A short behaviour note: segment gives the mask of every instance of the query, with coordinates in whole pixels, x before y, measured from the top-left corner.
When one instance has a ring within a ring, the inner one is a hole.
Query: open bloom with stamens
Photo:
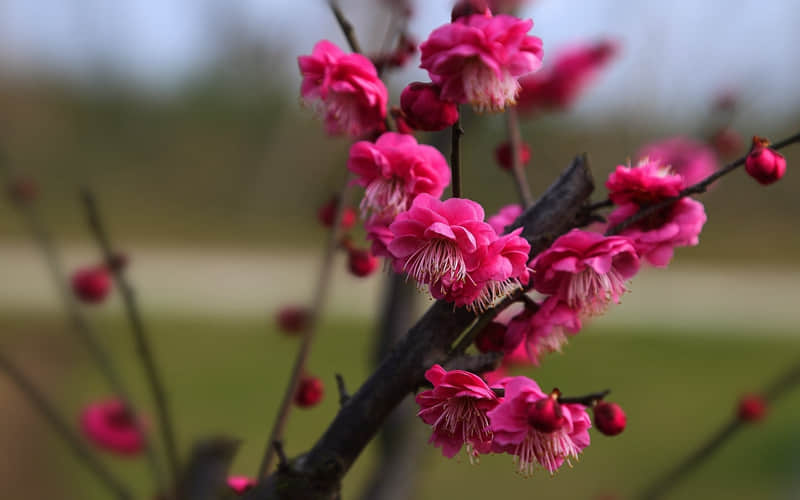
[[[443,155],[434,147],[418,144],[414,136],[392,132],[386,132],[380,136],[374,144],[368,141],[359,141],[351,147],[347,168],[357,176],[355,182],[365,188],[365,194],[361,204],[362,216],[367,217],[370,213],[382,217],[392,217],[403,211],[407,210],[414,198],[422,192],[439,198],[450,181],[450,169]]]
[[[497,239],[496,233],[484,220],[484,210],[477,202],[460,198],[451,198],[443,202],[428,194],[420,194],[413,201],[409,210],[398,215],[389,227],[394,236],[387,248],[394,258],[395,271],[406,273],[420,284],[444,283],[448,286],[466,281],[470,273],[477,270],[484,254],[480,251]]]
[[[506,106],[515,104],[519,86],[518,78],[540,68],[543,53],[541,39],[527,34],[533,25],[533,20],[522,20],[509,15],[486,16],[480,13],[458,18],[453,22],[437,28],[421,46],[421,68],[428,70],[431,80],[441,87],[441,98],[459,103],[469,102],[476,111],[502,111]]]
[[[534,288],[541,293],[556,296],[571,309],[590,314],[598,314],[604,312],[610,301],[619,302],[621,296],[627,290],[624,282],[634,276],[639,268],[639,257],[633,244],[627,238],[619,236],[607,236],[578,229],[574,229],[568,233],[558,238],[549,249],[538,255],[531,263],[534,273]]]
[[[639,205],[653,203],[678,194],[684,185],[684,179],[671,171],[670,167],[643,158],[635,167],[620,165],[610,174],[606,184],[609,193],[609,197],[616,205],[633,202]]]
[[[518,463],[518,471],[524,475],[532,475],[538,464],[552,474],[566,462],[573,458],[577,459],[582,450],[590,444],[590,438],[588,430],[591,426],[591,420],[584,407],[578,404],[565,404],[559,405],[560,416],[554,424],[546,428],[541,425],[541,401],[549,398],[534,381],[526,377],[519,376],[505,379],[497,383],[505,388],[505,397],[496,408],[488,412],[493,436],[492,452],[505,452],[516,456]]]
[[[563,346],[568,341],[567,336],[576,334],[582,327],[579,312],[569,307],[556,296],[550,296],[537,309],[527,307],[509,322],[506,335],[506,345],[515,346],[521,342],[524,346],[527,357],[532,364],[539,365],[540,357],[544,354],[552,352],[560,352]]]
[[[311,55],[298,57],[298,65],[303,78],[301,86],[301,97],[324,118],[326,129],[332,135],[346,133],[354,137],[382,128],[388,100],[388,91],[380,79],[372,62],[361,54],[346,54],[334,44],[326,40],[322,40],[315,45]]]
[[[480,453],[490,452],[492,439],[487,412],[497,406],[500,400],[480,377],[467,371],[457,370],[447,371],[437,364],[425,373],[426,379],[432,383],[434,387],[417,395],[416,402],[421,406],[418,415],[426,424],[432,425],[434,431],[429,441],[442,448],[442,454],[449,458],[455,456],[465,443],[471,460]]]
[[[84,408],[80,418],[81,429],[84,435],[95,444],[104,449],[121,455],[130,456],[136,455],[142,451],[145,442],[145,438],[142,432],[143,422],[135,420],[134,416],[130,414],[121,401],[117,399],[111,399],[93,403]]]
[[[647,158],[651,160],[670,167],[677,174],[684,178],[684,187],[698,182],[715,172],[718,167],[716,155],[713,149],[707,145],[695,140],[679,136],[648,144],[639,151],[639,158]]]
[[[687,246],[696,246],[699,242],[699,235],[707,219],[703,204],[695,199],[683,198],[669,206],[628,227],[619,233],[631,241],[640,256],[656,267],[665,267],[671,261],[676,247]],[[629,203],[619,207],[609,214],[608,221],[610,226],[615,226],[634,214],[639,210],[639,206],[633,203]]]

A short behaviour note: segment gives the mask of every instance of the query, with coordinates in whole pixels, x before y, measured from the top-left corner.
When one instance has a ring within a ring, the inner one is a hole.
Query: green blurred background
[[[113,240],[131,256],[131,276],[139,290],[158,361],[163,370],[184,452],[195,437],[226,432],[244,440],[233,472],[254,474],[297,344],[277,332],[271,318],[278,306],[308,300],[324,234],[314,214],[343,178],[348,142],[325,137],[319,122],[298,104],[294,55],[308,52],[317,37],[343,42],[323,5],[308,1],[294,7],[279,1],[248,7],[249,2],[172,2],[169,16],[157,2],[143,2],[144,19],[111,10],[109,28],[96,28],[105,19],[99,4],[54,8],[48,16],[76,13],[76,33],[52,35],[53,19],[26,17],[31,3],[7,1],[0,10],[0,49],[0,142],[13,168],[40,183],[40,211],[61,246],[69,270],[98,261],[79,208],[77,187],[88,186],[96,192]],[[580,462],[552,477],[517,477],[507,456],[488,457],[475,467],[464,460],[445,460],[431,447],[421,465],[422,498],[481,498],[499,494],[507,498],[626,498],[694,447],[731,414],[739,394],[759,389],[798,357],[798,237],[797,180],[792,171],[800,152],[788,149],[789,172],[781,182],[764,189],[739,171],[703,197],[709,217],[698,247],[679,250],[669,271],[644,270],[621,305],[591,323],[564,351],[525,373],[573,395],[610,387],[628,413],[629,428],[616,439],[596,435]],[[798,15],[788,1],[757,9],[749,1],[732,10],[722,1],[643,7],[634,2],[608,1],[589,6],[567,1],[541,0],[527,8],[548,47],[607,34],[623,39],[623,53],[572,111],[523,122],[523,134],[533,152],[529,174],[534,193],[541,193],[576,153],[589,152],[601,200],[605,176],[647,142],[677,134],[703,139],[713,131],[712,103],[719,92],[737,88],[741,107],[730,126],[746,138],[756,133],[778,139],[797,132],[800,90],[779,85],[798,76],[786,29]],[[108,393],[82,347],[74,343],[41,261],[12,205],[0,208],[0,343],[72,418],[85,403]],[[800,391],[773,407],[767,420],[735,438],[673,493],[675,498],[794,498],[798,495]],[[297,454],[314,442],[335,413],[333,373],[342,373],[353,389],[369,374],[375,315],[383,273],[361,281],[347,275],[339,259],[333,296],[309,368],[324,380],[328,395],[319,407],[294,412],[286,440],[287,452]],[[104,493],[6,380],[0,378],[0,484],[6,498],[105,498]],[[464,189],[491,213],[515,198],[510,179],[494,165],[492,150],[505,136],[503,116],[471,117],[464,141]],[[85,310],[133,385],[138,403],[151,407],[117,296],[106,305]],[[205,45],[194,42],[198,62],[166,78],[136,77],[161,60],[190,17],[205,8],[211,13]],[[343,2],[362,30],[366,47],[378,44],[388,15],[382,6]],[[76,43],[83,59],[63,54],[53,61],[21,43],[37,34],[54,45]],[[420,40],[445,18],[449,5],[416,4],[421,19],[411,29]],[[107,458],[144,499],[149,492],[144,464]],[[370,449],[346,480],[344,498],[356,498],[374,459]],[[115,39],[111,30],[143,24],[140,54]],[[764,43],[736,59],[730,55],[739,26]],[[393,103],[407,80],[422,77],[409,71],[390,76]],[[308,20],[304,34],[291,38],[286,29],[299,15]],[[686,66],[706,68],[712,78],[687,72]],[[249,10],[266,24],[247,23]],[[648,64],[652,53],[664,64]],[[764,78],[763,65],[776,70]],[[83,27],[86,39],[74,41]]]

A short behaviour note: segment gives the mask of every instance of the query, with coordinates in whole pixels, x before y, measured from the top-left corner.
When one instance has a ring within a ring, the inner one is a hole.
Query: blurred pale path
[[[790,331],[800,323],[800,271],[737,266],[715,267],[676,264],[665,270],[647,269],[634,279],[622,305],[610,308],[609,314],[595,320],[604,326],[632,327],[688,334],[699,330],[724,333],[728,329],[760,335],[774,331]],[[317,254],[307,251],[293,251],[260,253],[229,249],[192,249],[148,247],[133,249],[131,275],[136,284],[146,314],[215,317],[239,315],[270,318],[275,309],[289,303],[303,303],[310,294],[310,284],[318,265]],[[0,312],[27,311],[33,312],[58,311],[59,305],[36,249],[28,245],[5,243],[0,246]],[[359,280],[346,273],[344,259],[339,257],[330,312],[334,316],[367,317],[374,314],[380,299],[380,276]],[[64,253],[68,269],[94,262],[97,254],[92,247],[68,247]],[[110,310],[117,310],[120,305],[115,297],[109,304]],[[420,301],[428,301],[425,295],[420,294]]]

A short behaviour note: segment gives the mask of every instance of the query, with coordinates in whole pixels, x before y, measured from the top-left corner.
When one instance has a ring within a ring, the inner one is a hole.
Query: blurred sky
[[[745,113],[780,121],[793,120],[800,106],[800,59],[795,53],[800,41],[800,10],[795,0],[673,0],[666,2],[645,2],[634,0],[539,0],[529,3],[522,13],[535,19],[533,33],[544,40],[545,60],[566,43],[608,35],[622,41],[624,52],[614,66],[580,104],[577,115],[592,119],[610,114],[634,114],[643,108],[681,121],[708,109],[710,99],[722,89],[739,90]],[[17,74],[66,73],[80,80],[89,80],[100,71],[111,71],[128,82],[158,90],[172,89],[221,56],[220,46],[234,36],[260,41],[271,51],[283,54],[280,65],[291,86],[297,82],[294,55],[309,52],[315,41],[323,37],[345,44],[323,0],[0,0],[0,72]],[[342,0],[343,8],[352,18],[365,45],[376,46],[388,22],[379,0]],[[414,2],[416,15],[410,29],[420,39],[448,19],[451,1],[422,0]],[[392,78],[397,86],[411,79],[426,79],[422,70],[413,69]]]

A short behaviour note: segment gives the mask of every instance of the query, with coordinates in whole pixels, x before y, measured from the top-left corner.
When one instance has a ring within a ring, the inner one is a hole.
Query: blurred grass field
[[[593,443],[573,469],[564,469],[552,478],[543,473],[526,480],[514,474],[510,456],[484,457],[476,467],[463,460],[446,460],[431,446],[422,464],[422,490],[417,498],[486,498],[496,494],[506,498],[597,498],[611,493],[625,499],[694,448],[729,416],[740,392],[757,390],[799,356],[800,338],[771,335],[761,338],[729,332],[686,331],[681,333],[611,331],[599,321],[570,342],[563,355],[549,356],[540,368],[524,371],[546,388],[557,386],[566,394],[580,394],[606,388],[613,389],[611,398],[625,407],[630,422],[623,435],[611,439],[593,432]],[[191,321],[184,318],[148,317],[156,355],[166,381],[182,447],[186,450],[193,438],[222,432],[244,440],[231,472],[251,475],[257,465],[296,347],[296,340],[279,335],[266,318]],[[797,488],[800,451],[800,389],[776,405],[766,421],[740,433],[668,498],[707,498],[732,499],[789,498]],[[5,315],[0,321],[4,343],[25,366],[45,368],[48,392],[73,416],[86,401],[106,395],[106,389],[82,349],[73,344],[60,318]],[[288,454],[298,454],[315,441],[337,410],[333,374],[341,372],[353,391],[367,376],[372,327],[367,322],[342,318],[325,322],[309,363],[310,370],[324,379],[328,393],[322,404],[311,410],[295,410],[285,439]],[[24,419],[25,432],[4,439],[29,442],[35,457],[32,462],[47,470],[48,483],[37,485],[64,499],[97,500],[108,497],[12,388],[0,386],[0,393],[15,402],[12,406]],[[115,355],[141,404],[149,404],[126,325],[118,317],[100,314],[92,319]],[[150,498],[144,463],[108,458],[109,463],[139,492],[138,498]],[[370,469],[371,452],[361,457],[344,484],[344,498],[355,498]],[[31,472],[20,471],[7,482],[9,492],[23,492]]]

